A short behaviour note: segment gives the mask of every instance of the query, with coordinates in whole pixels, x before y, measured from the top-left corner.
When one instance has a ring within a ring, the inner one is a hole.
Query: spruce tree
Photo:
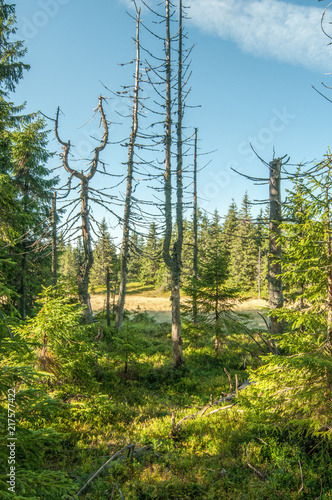
[[[262,294],[266,295],[268,291],[268,283],[267,279],[268,271],[268,248],[269,244],[268,235],[268,226],[269,214],[267,213],[264,214],[264,210],[261,209],[256,219],[256,245],[258,249],[258,273],[257,277],[258,287],[258,297],[262,299]]]
[[[59,284],[66,290],[68,294],[77,294],[77,280],[78,266],[77,259],[75,255],[75,249],[73,249],[71,243],[69,242],[60,246],[59,267]]]
[[[253,290],[257,285],[258,260],[257,232],[250,211],[250,201],[247,192],[244,196],[239,214],[238,227],[236,233],[238,249],[238,268],[237,270],[235,284],[243,290],[248,291]]]
[[[11,142],[12,178],[17,194],[17,206],[20,211],[18,218],[22,237],[19,245],[20,255],[18,259],[18,290],[20,294],[20,310],[23,320],[33,306],[35,296],[40,292],[40,283],[48,284],[50,262],[44,260],[45,254],[49,253],[47,249],[43,254],[42,250],[47,244],[46,239],[47,229],[50,223],[51,200],[54,188],[59,180],[50,177],[50,171],[45,165],[51,155],[47,149],[47,134],[43,120],[37,117],[31,122],[22,124],[11,133]],[[39,231],[34,235],[35,228]]]
[[[194,293],[197,300],[197,305],[198,319],[202,322],[212,324],[214,329],[215,339],[215,355],[218,355],[221,342],[221,338],[223,329],[223,313],[228,310],[233,303],[237,295],[237,290],[227,285],[228,271],[227,253],[224,246],[223,237],[219,214],[216,210],[212,220],[208,222],[205,242],[204,251],[199,253],[198,274],[196,281],[191,280],[191,284],[185,288],[186,294],[192,298]]]
[[[248,395],[248,401],[255,423],[266,429],[282,432],[289,431],[303,437],[324,440],[331,440],[331,427],[332,410],[331,403],[332,371],[331,348],[332,298],[332,283],[331,268],[332,264],[331,223],[332,183],[332,159],[329,153],[323,162],[318,165],[314,174],[310,173],[303,177],[298,172],[294,179],[294,187],[289,191],[283,213],[284,221],[281,225],[281,235],[278,242],[283,248],[281,262],[285,296],[287,300],[282,308],[276,309],[273,313],[279,321],[284,321],[284,331],[277,341],[280,354],[268,356],[266,364],[250,375],[254,383]]]
[[[257,231],[250,212],[250,201],[247,193],[245,193],[239,213],[233,200],[230,207],[223,226],[223,241],[225,246],[229,267],[229,284],[242,290],[242,291],[247,292],[257,288],[258,262],[259,251],[258,250]]]
[[[222,239],[228,261],[232,258],[234,253],[236,254],[237,248],[237,244],[235,236],[238,224],[238,208],[233,198],[232,202],[229,208],[227,214],[224,221],[222,235]]]
[[[23,110],[23,106],[15,106],[10,99],[10,93],[14,92],[17,84],[23,77],[24,71],[30,69],[29,65],[23,63],[21,59],[25,56],[26,50],[22,41],[12,41],[12,37],[16,32],[15,6],[12,4],[8,4],[1,0],[0,3],[0,174],[5,174],[9,175],[11,171],[10,150],[11,139],[10,138],[11,129],[16,125],[22,121],[23,117],[17,115]]]
[[[152,223],[150,226],[149,232],[147,236],[146,243],[144,247],[141,262],[141,266],[139,278],[142,283],[156,285],[158,282],[159,274],[159,270],[161,262],[161,249],[158,241],[156,224]]]
[[[32,115],[19,116],[25,106],[16,106],[11,100],[11,93],[15,91],[16,86],[23,77],[24,71],[29,69],[29,65],[25,64],[21,61],[26,52],[22,41],[11,40],[16,33],[15,6],[0,0],[0,158],[1,192],[0,211],[7,210],[2,223],[0,238],[5,240],[19,238],[20,243],[16,246],[7,246],[1,254],[1,258],[10,259],[15,262],[16,266],[8,269],[8,273],[4,273],[3,278],[16,293],[14,304],[20,303],[21,314],[24,320],[28,310],[33,304],[33,297],[39,290],[39,283],[48,277],[42,269],[45,263],[40,253],[36,254],[30,266],[27,261],[29,252],[37,247],[37,238],[28,239],[22,235],[37,226],[48,217],[48,205],[47,201],[48,189],[56,183],[47,179],[49,173],[43,166],[50,154],[46,151],[46,134],[43,129],[44,123],[38,118],[32,121]],[[46,226],[40,225],[39,235],[43,234]],[[45,239],[40,241],[42,247],[45,243]],[[17,300],[18,292],[21,297]]]
[[[128,278],[132,281],[139,280],[139,278],[142,266],[142,257],[144,245],[144,241],[143,237],[139,235],[135,232],[132,232],[130,239],[128,259]]]
[[[92,287],[96,287],[101,286],[105,288],[107,281],[107,270],[109,269],[111,283],[112,281],[114,285],[118,280],[119,264],[119,260],[116,252],[116,248],[110,236],[105,218],[104,218],[100,225],[100,235],[94,247],[94,263],[91,270],[90,281]]]

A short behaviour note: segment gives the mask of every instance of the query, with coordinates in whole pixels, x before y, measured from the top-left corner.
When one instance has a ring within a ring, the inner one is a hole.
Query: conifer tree
[[[18,265],[18,270],[20,301],[20,312],[24,320],[33,303],[33,299],[40,290],[40,283],[48,281],[49,269],[45,268],[42,272],[43,260],[43,255],[41,251],[45,246],[46,235],[50,222],[50,216],[52,191],[58,181],[50,176],[50,171],[45,165],[51,155],[47,149],[47,135],[44,120],[38,117],[28,123],[24,123],[11,133],[12,178],[17,194],[17,203],[20,210],[18,217],[21,235],[25,235],[19,244],[20,254]],[[31,236],[27,233],[36,227],[38,227],[38,236]]]
[[[17,116],[23,110],[23,106],[16,106],[10,100],[10,93],[14,92],[17,84],[23,77],[24,71],[29,70],[31,67],[20,60],[26,55],[26,49],[22,41],[13,41],[12,36],[17,32],[15,13],[15,5],[6,3],[2,0],[0,2],[0,174],[5,174],[9,175],[11,171],[10,150],[11,141],[10,136],[11,129],[23,120],[23,118],[28,119],[28,117]]]
[[[144,241],[143,237],[139,235],[134,231],[131,235],[129,246],[128,261],[127,265],[128,271],[128,278],[131,280],[139,280],[139,278],[142,266],[142,257],[144,245]]]
[[[115,283],[118,281],[119,261],[116,252],[116,248],[110,236],[105,218],[104,218],[100,225],[100,235],[94,247],[94,262],[91,271],[90,281],[92,287],[96,287],[101,286],[105,287],[107,283],[107,271],[109,268],[110,278],[111,282]]]
[[[238,223],[238,208],[233,198],[232,202],[229,207],[223,226],[222,240],[225,248],[228,260],[232,254],[232,253],[236,251],[235,235]]]
[[[282,276],[286,286],[286,295],[288,300],[294,307],[281,309],[277,316],[286,320],[290,328],[294,327],[317,334],[325,330],[326,343],[331,344],[332,312],[332,285],[331,274],[332,251],[330,222],[331,218],[332,185],[331,172],[331,157],[328,153],[325,160],[317,167],[316,175],[309,175],[307,179],[303,179],[297,175],[294,180],[294,189],[289,192],[285,209],[285,221],[281,226],[281,236],[280,241],[284,248],[281,260],[282,266]]]
[[[145,284],[151,284],[155,285],[158,283],[160,263],[161,259],[161,250],[159,242],[157,236],[157,231],[156,224],[152,223],[150,226],[149,232],[147,236],[147,240],[144,248],[141,260],[140,281]]]
[[[237,239],[237,245],[238,251],[236,252],[237,258],[237,263],[234,282],[236,286],[241,287],[242,290],[247,291],[254,289],[257,283],[257,270],[258,258],[257,235],[256,228],[253,222],[250,211],[250,201],[246,192],[243,199],[241,209],[239,213],[237,229],[235,235]],[[233,272],[231,268],[229,272]]]
[[[284,220],[280,227],[281,235],[277,243],[282,245],[283,251],[281,257],[282,275],[287,301],[282,308],[275,309],[273,313],[279,322],[284,321],[284,331],[277,342],[281,354],[269,356],[265,365],[251,375],[255,383],[249,395],[249,405],[256,423],[263,427],[283,432],[287,430],[302,436],[331,440],[331,419],[332,415],[331,398],[331,374],[332,370],[331,353],[332,287],[331,273],[332,259],[331,246],[332,159],[329,153],[323,162],[317,166],[316,171],[305,175],[297,173],[293,179],[294,187],[288,192],[287,201],[284,208]]]
[[[258,273],[257,277],[258,287],[258,297],[261,298],[263,293],[267,294],[267,290],[268,260],[268,223],[269,215],[268,213],[264,213],[263,209],[261,209],[256,219],[256,243],[258,250]]]
[[[191,297],[195,295],[197,302],[197,308],[198,318],[202,321],[213,324],[215,335],[215,354],[218,355],[221,341],[221,336],[223,328],[223,312],[229,309],[237,295],[237,290],[228,285],[227,286],[228,270],[227,254],[223,242],[223,237],[219,214],[216,210],[212,219],[208,224],[206,235],[204,251],[199,252],[199,262],[197,279],[191,280],[191,284],[185,288],[185,293]]]
[[[57,179],[50,177],[50,170],[44,166],[51,155],[47,149],[47,133],[44,128],[44,120],[37,118],[30,122],[23,124],[11,133],[11,139],[12,143],[11,150],[13,182],[17,192],[21,213],[19,218],[21,234],[24,235],[35,227],[39,228],[38,234],[45,234],[49,225],[49,220],[51,205],[52,190],[57,183]],[[33,304],[33,299],[40,290],[38,282],[43,282],[42,276],[37,271],[38,267],[36,263],[41,260],[41,255],[38,247],[43,247],[43,238],[27,236],[22,239],[20,245],[21,257],[19,265],[20,269],[20,281],[19,290],[21,298],[20,310],[22,318],[25,319],[28,311]],[[35,255],[30,252],[35,249],[37,253],[37,261]]]
[[[75,250],[69,242],[60,246],[59,269],[59,280],[63,287],[65,289],[69,292],[76,290],[76,280],[78,269],[77,259],[75,255]]]
[[[183,264],[182,271],[182,283],[184,288],[191,281],[194,273],[194,267],[193,256],[194,252],[193,237],[194,239],[193,230],[193,221],[183,220],[183,253],[182,260]]]

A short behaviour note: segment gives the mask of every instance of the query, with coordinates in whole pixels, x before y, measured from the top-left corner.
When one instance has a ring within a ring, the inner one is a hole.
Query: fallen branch
[[[301,487],[298,491],[299,494],[304,488],[303,470],[302,469],[301,461],[299,460],[300,471],[301,475]]]
[[[204,416],[208,409],[214,406],[219,405],[227,401],[232,401],[236,397],[238,392],[244,389],[250,385],[250,381],[248,379],[233,391],[224,397],[217,400],[212,404],[208,404],[199,412],[185,416],[175,425],[175,420],[172,419],[172,429],[178,431],[179,431],[182,423],[187,420],[193,419]],[[233,407],[235,404],[234,402],[233,404],[219,408],[208,413],[207,415],[210,415],[219,411]],[[227,371],[225,372],[229,375]]]
[[[233,404],[219,408],[208,413],[210,414],[207,415],[210,415],[217,412],[231,408],[236,404],[234,402]]]
[[[123,448],[115,454],[96,472],[76,494],[76,496],[79,496],[85,489],[93,480],[94,478],[98,476],[103,469],[112,461],[116,460],[124,451],[128,449],[133,450],[133,449],[135,445],[133,444],[129,444]]]
[[[262,473],[257,469],[254,467],[248,462],[247,464],[250,469],[253,470],[260,479],[265,480],[266,478],[263,473]]]
[[[224,371],[226,374],[229,380],[230,389],[230,393],[234,392],[233,391],[233,387],[231,377],[229,373],[225,367],[224,366]]]
[[[248,387],[252,383],[248,380],[244,381],[239,387],[238,384],[238,380],[236,376],[236,389],[228,394],[224,397],[219,399],[212,403],[208,403],[205,407],[198,412],[188,415],[184,417],[177,423],[175,423],[175,419],[172,413],[172,430],[178,432],[182,423],[187,420],[195,419],[195,418],[204,416],[208,409],[227,401],[228,402],[233,400],[237,396],[238,392]],[[237,403],[234,403],[227,406],[224,406],[210,412],[206,415],[210,415],[219,411],[225,410],[232,407]],[[226,369],[225,370],[226,374],[230,377],[230,376]],[[230,385],[233,390],[233,387],[230,380]]]

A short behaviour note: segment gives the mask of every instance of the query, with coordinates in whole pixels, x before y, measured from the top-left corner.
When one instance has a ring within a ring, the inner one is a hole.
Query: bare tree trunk
[[[281,233],[280,229],[281,217],[281,195],[280,188],[282,159],[274,159],[270,164],[270,180],[269,184],[270,188],[269,245],[269,267],[268,271],[269,293],[269,306],[271,310],[283,307],[283,301],[281,273],[281,265],[280,261],[281,255],[281,248],[278,239]],[[272,314],[269,318],[269,323],[270,333],[274,335],[279,334],[283,332],[283,322],[281,322]]]
[[[173,359],[174,367],[180,367],[184,362],[183,358],[181,328],[180,297],[180,286],[181,260],[183,236],[182,180],[182,118],[183,108],[182,97],[182,3],[180,0],[180,19],[179,42],[179,73],[178,80],[181,84],[178,88],[178,129],[177,144],[178,148],[177,157],[177,200],[176,221],[178,234],[176,242],[174,244],[172,255],[170,255],[170,248],[172,233],[172,196],[171,163],[172,128],[171,101],[171,47],[170,24],[170,1],[166,0],[165,4],[166,8],[166,61],[165,65],[166,77],[166,94],[165,107],[166,111],[165,122],[165,165],[164,182],[165,204],[165,235],[163,245],[163,259],[171,274],[172,329],[172,341]]]
[[[130,222],[131,206],[132,186],[134,162],[134,150],[138,127],[139,86],[140,80],[140,41],[139,37],[140,33],[140,8],[137,12],[136,37],[136,58],[135,81],[132,120],[132,129],[129,142],[128,163],[127,182],[124,214],[123,223],[123,234],[121,254],[121,259],[120,282],[118,299],[116,315],[115,326],[118,331],[120,329],[123,321],[125,298],[126,294],[127,276],[128,271],[127,268],[129,249],[129,238]]]
[[[260,301],[261,297],[261,247],[259,247],[258,265],[258,298]]]
[[[182,0],[180,0],[179,11],[179,33],[178,62],[178,91],[177,100],[178,102],[177,117],[177,194],[176,213],[177,239],[174,245],[172,258],[173,262],[172,271],[173,271],[172,288],[172,331],[173,353],[173,362],[176,367],[181,366],[184,362],[182,350],[181,322],[180,305],[180,295],[182,260],[183,232],[183,182],[182,173],[183,167],[182,144],[182,128],[183,106],[182,88],[183,82],[182,72],[183,68],[182,53]]]
[[[83,321],[88,322],[92,322],[93,318],[89,292],[89,277],[91,268],[93,264],[93,256],[89,220],[89,182],[96,172],[99,161],[99,154],[106,146],[108,139],[108,126],[102,105],[103,97],[99,95],[99,104],[95,111],[99,110],[104,130],[103,138],[100,145],[94,149],[94,157],[92,161],[89,173],[85,174],[69,167],[69,161],[70,141],[66,142],[61,140],[58,131],[59,111],[58,107],[55,123],[55,135],[58,141],[63,147],[63,152],[62,156],[64,169],[71,175],[81,180],[81,190],[80,194],[81,206],[81,225],[84,254],[84,260],[80,264],[79,272],[77,277],[79,296],[80,301],[85,307],[83,314]]]
[[[78,285],[79,297],[81,304],[86,306],[83,315],[84,322],[89,323],[93,321],[93,318],[89,292],[89,275],[94,261],[92,248],[89,224],[88,205],[88,182],[82,172],[81,185],[81,206],[82,234],[84,254],[84,260],[80,265],[79,273],[77,277]]]
[[[163,258],[166,265],[172,274],[172,259],[170,255],[170,248],[172,233],[172,195],[171,172],[171,155],[172,133],[171,95],[171,50],[170,27],[169,0],[166,0],[166,61],[165,65],[166,77],[166,96],[165,107],[166,111],[165,122],[165,162],[164,183],[165,205],[165,234],[163,244]],[[171,287],[173,288],[173,283],[171,283]]]
[[[107,288],[106,310],[106,316],[107,326],[110,326],[110,275],[109,266],[107,266],[106,284]]]
[[[327,280],[328,284],[327,297],[327,342],[328,346],[331,346],[332,336],[332,271],[331,267],[332,263],[332,248],[331,231],[330,208],[329,191],[329,187],[331,170],[331,166],[329,163],[328,167],[326,187],[326,206],[325,210],[326,214],[326,248],[328,265],[327,270]]]
[[[197,193],[197,133],[199,129],[195,128],[195,135],[194,158],[194,169],[193,188],[194,194],[193,201],[194,205],[193,214],[193,321],[196,325],[197,321],[197,289],[198,267],[198,216]]]
[[[52,284],[55,288],[57,284],[57,237],[56,216],[56,200],[57,196],[56,192],[54,192],[54,196],[52,200]]]

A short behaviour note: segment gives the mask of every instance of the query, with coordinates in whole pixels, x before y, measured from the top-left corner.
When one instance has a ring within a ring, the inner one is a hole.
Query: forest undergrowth
[[[80,307],[53,295],[50,289],[46,289],[41,299],[41,309],[37,316],[15,330],[15,339],[11,341],[2,344],[2,356],[6,354],[8,371],[3,378],[1,408],[2,438],[6,439],[6,392],[13,384],[16,389],[16,495],[7,491],[7,476],[3,469],[0,476],[1,499],[67,499],[71,498],[102,499],[263,499],[332,498],[332,469],[329,442],[322,433],[298,431],[290,419],[283,423],[276,407],[279,425],[257,418],[260,409],[254,408],[264,391],[254,379],[254,374],[263,363],[264,329],[247,329],[240,326],[254,320],[252,316],[238,314],[224,324],[218,357],[215,352],[213,327],[202,324],[183,323],[183,337],[186,362],[182,369],[175,370],[170,362],[171,341],[169,324],[156,322],[143,311],[127,317],[120,333],[107,326],[102,312],[93,325],[80,325]],[[5,448],[0,459],[6,464],[8,454]],[[236,390],[247,380],[253,382],[242,390]],[[111,457],[115,458],[95,476],[94,475]]]

